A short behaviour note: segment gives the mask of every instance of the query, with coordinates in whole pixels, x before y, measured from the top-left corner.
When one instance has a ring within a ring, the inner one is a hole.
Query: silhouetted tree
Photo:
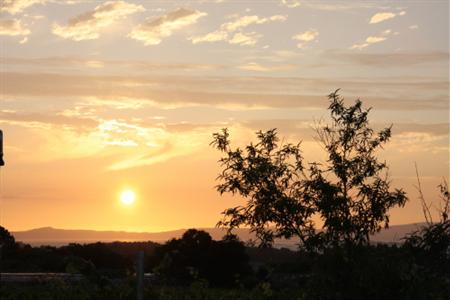
[[[16,248],[17,246],[14,238],[7,229],[1,226],[0,227],[0,250],[2,254],[4,254]]]
[[[317,128],[318,140],[323,146],[328,155],[328,159],[326,165],[312,164],[310,168],[310,179],[305,182],[304,188],[305,198],[313,200],[319,214],[324,221],[323,230],[320,234],[325,241],[334,245],[347,244],[368,244],[370,234],[380,231],[382,227],[388,228],[389,222],[388,210],[396,206],[403,206],[407,200],[405,192],[401,189],[390,190],[390,183],[387,172],[388,167],[385,162],[380,162],[376,157],[376,151],[381,148],[391,137],[391,126],[376,133],[369,125],[368,116],[370,109],[362,109],[362,103],[358,98],[354,105],[348,107],[344,106],[344,99],[337,94],[338,90],[329,95],[330,103],[329,109],[331,114],[332,124]]]
[[[247,199],[247,205],[228,209],[223,212],[224,218],[217,225],[227,228],[231,232],[234,228],[242,226],[249,226],[263,245],[269,246],[275,238],[282,237],[289,238],[297,235],[304,243],[314,232],[314,227],[311,218],[315,211],[312,201],[304,201],[300,178],[303,174],[304,167],[299,144],[291,144],[279,145],[276,129],[272,129],[266,132],[258,131],[257,136],[258,140],[256,144],[251,143],[244,148],[231,149],[228,130],[224,128],[221,133],[215,133],[212,145],[225,154],[219,161],[224,171],[217,177],[221,182],[216,188],[221,194],[229,192],[240,195]]]
[[[218,161],[224,169],[218,177],[220,183],[216,188],[221,194],[229,192],[240,195],[247,200],[247,204],[228,209],[223,212],[224,218],[217,224],[230,230],[240,226],[249,226],[261,241],[263,245],[270,245],[276,237],[290,238],[297,235],[306,247],[319,240],[320,245],[363,244],[369,243],[369,235],[380,230],[382,226],[387,227],[389,223],[388,209],[404,205],[407,199],[405,193],[401,190],[390,191],[390,184],[387,174],[387,165],[376,158],[375,153],[391,136],[391,127],[376,133],[369,127],[368,116],[370,109],[363,109],[361,101],[357,100],[354,105],[346,107],[342,98],[335,92],[329,95],[332,124],[317,129],[318,139],[323,145],[328,155],[327,164],[312,163],[307,169],[304,167],[299,144],[291,144],[279,145],[276,129],[265,132],[257,131],[258,143],[251,143],[243,149],[231,149],[227,128],[213,135],[212,145],[226,155]],[[312,218],[318,214],[324,221],[323,232],[317,233]]]

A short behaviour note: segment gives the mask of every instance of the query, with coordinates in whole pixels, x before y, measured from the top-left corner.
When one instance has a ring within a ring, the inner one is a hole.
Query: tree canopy
[[[376,133],[369,125],[368,116],[370,109],[364,109],[360,100],[347,107],[337,90],[329,95],[331,123],[317,128],[317,139],[322,145],[328,156],[325,164],[314,162],[305,165],[300,148],[301,144],[280,144],[276,129],[257,132],[258,143],[250,143],[243,149],[239,148],[233,149],[227,128],[213,135],[212,145],[225,155],[218,161],[223,169],[217,178],[220,182],[216,187],[219,193],[229,193],[238,194],[247,200],[246,205],[229,208],[223,212],[223,218],[217,225],[228,228],[230,232],[236,227],[247,226],[254,232],[263,245],[272,245],[274,238],[284,238],[299,237],[304,247],[349,244],[368,244],[371,235],[389,224],[389,209],[396,206],[403,206],[407,200],[405,192],[400,189],[391,190],[386,163],[378,160],[375,152],[390,140],[391,126]],[[323,228],[319,231],[314,221],[314,217],[323,219]]]

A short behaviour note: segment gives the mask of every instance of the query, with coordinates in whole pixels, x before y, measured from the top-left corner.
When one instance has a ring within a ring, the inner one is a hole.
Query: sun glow
[[[122,204],[127,205],[131,205],[135,202],[136,196],[135,192],[131,190],[125,190],[120,193],[120,200]]]

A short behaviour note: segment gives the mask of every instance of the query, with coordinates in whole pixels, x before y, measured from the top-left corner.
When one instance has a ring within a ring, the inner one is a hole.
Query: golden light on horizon
[[[120,193],[120,200],[122,204],[128,206],[134,204],[135,200],[136,200],[136,196],[135,192],[129,189],[125,190]]]

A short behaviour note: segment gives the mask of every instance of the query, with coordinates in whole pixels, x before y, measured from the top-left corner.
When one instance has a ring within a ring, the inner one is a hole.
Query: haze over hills
[[[99,241],[103,242],[122,241],[152,241],[161,243],[174,238],[179,238],[188,229],[180,229],[171,231],[159,232],[137,232],[115,231],[79,230],[60,229],[49,227],[45,227],[24,231],[11,232],[17,241],[34,245],[52,245],[57,246],[72,243],[90,243]],[[416,224],[396,225],[382,231],[372,236],[372,242],[395,243],[401,242],[403,237],[419,228],[422,224]],[[226,230],[218,228],[198,228],[206,231],[211,235],[213,239],[218,240],[224,236]],[[299,240],[295,239],[288,240],[280,239],[275,242],[275,247],[282,247],[295,248]],[[247,229],[238,229],[234,231],[242,241],[247,241],[251,239],[255,239],[254,235]]]

